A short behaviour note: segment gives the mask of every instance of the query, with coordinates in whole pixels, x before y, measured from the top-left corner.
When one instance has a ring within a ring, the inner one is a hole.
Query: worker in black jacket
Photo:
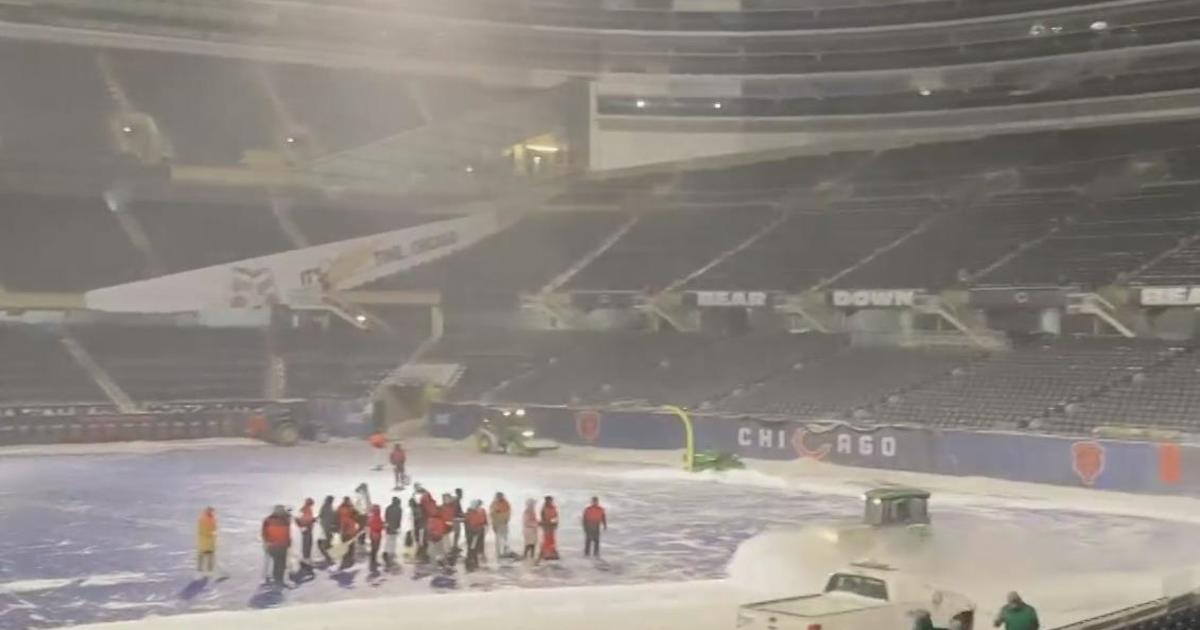
[[[402,505],[400,497],[394,497],[385,512],[386,541],[383,555],[385,568],[392,571],[397,565],[397,545],[402,525]]]
[[[339,527],[337,513],[333,505],[334,497],[330,495],[325,497],[318,514],[318,521],[323,531],[324,537],[317,541],[317,546],[324,559],[329,565],[333,565],[333,560],[328,551],[332,545],[332,538],[335,533],[339,531]]]

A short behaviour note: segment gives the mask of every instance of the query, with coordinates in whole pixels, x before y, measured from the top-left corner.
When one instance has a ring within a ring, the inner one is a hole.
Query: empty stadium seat
[[[795,419],[835,419],[852,417],[855,411],[862,410],[882,401],[889,395],[917,386],[946,375],[955,367],[966,364],[970,354],[958,351],[921,351],[892,348],[848,348],[835,354],[792,366],[766,381],[720,401],[715,407],[727,413],[784,416]]]
[[[69,402],[73,403],[108,402],[107,397],[91,378],[74,360],[59,341],[58,335],[54,330],[22,325],[0,325],[0,405]]]
[[[388,290],[441,290],[449,299],[468,300],[500,297],[514,300],[519,292],[536,291],[589,252],[628,218],[621,213],[603,212],[577,213],[545,214],[530,216],[459,254],[443,258],[408,271],[373,282],[365,288]]]
[[[267,360],[264,332],[255,329],[154,326],[97,325],[76,327],[74,334],[95,359],[127,394],[135,400],[154,401],[260,399],[266,396]]]
[[[648,213],[640,216],[637,223],[601,256],[582,269],[571,281],[569,288],[601,290],[657,290],[694,272],[765,225],[777,213],[768,207],[700,210],[683,210]]]
[[[1022,426],[1061,412],[1066,405],[1079,401],[1160,361],[1172,352],[1167,345],[1157,342],[1126,340],[1065,339],[1057,341],[1022,345],[1009,352],[996,353],[988,358],[957,369],[946,377],[901,394],[872,410],[868,418],[882,422],[907,422],[939,426],[978,428]]]

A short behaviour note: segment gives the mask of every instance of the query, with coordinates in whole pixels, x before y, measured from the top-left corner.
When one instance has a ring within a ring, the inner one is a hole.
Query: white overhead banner
[[[874,290],[844,290],[838,289],[830,292],[830,299],[833,306],[841,308],[887,308],[910,307],[914,304],[919,291],[908,289]]]
[[[1144,287],[1139,290],[1139,301],[1142,306],[1195,306],[1200,305],[1200,286],[1168,286],[1164,287]]]
[[[496,213],[488,211],[374,235],[330,243],[93,290],[85,293],[85,305],[90,309],[106,311],[153,313],[198,311],[218,309],[251,309],[303,300],[323,288],[350,289],[375,279],[409,269],[470,246],[500,229]]]

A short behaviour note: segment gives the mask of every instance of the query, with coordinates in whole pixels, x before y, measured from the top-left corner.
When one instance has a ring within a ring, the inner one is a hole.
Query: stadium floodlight
[[[1099,32],[1107,30],[1109,25],[1106,21],[1101,20],[1097,20],[1090,25],[1091,30]]]
[[[635,106],[640,109],[647,107],[646,106],[646,101],[642,99],[638,99],[637,101],[636,99]]]
[[[289,136],[285,138],[285,142],[288,144],[295,144],[297,140],[296,139],[296,138],[292,136]]]
[[[364,315],[360,314],[355,317],[355,320],[359,323],[364,323],[367,321],[367,317]]]
[[[134,130],[132,126],[126,125],[122,127],[122,131],[127,134],[131,134]]]
[[[473,166],[469,165],[468,165],[464,168],[465,172],[469,174],[474,172],[474,170]]]
[[[922,96],[930,96],[933,92],[931,89],[927,88],[920,88],[918,93]]]
[[[713,108],[718,110],[722,109],[723,105],[723,104],[719,101],[713,103]]]

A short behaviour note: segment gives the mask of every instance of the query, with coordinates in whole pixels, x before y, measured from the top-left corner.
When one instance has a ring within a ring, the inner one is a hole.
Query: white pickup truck
[[[912,612],[919,609],[928,611],[935,627],[972,630],[975,605],[962,595],[934,588],[917,578],[906,576],[887,565],[871,563],[857,563],[830,576],[823,593],[753,603],[741,606],[738,612],[737,627],[749,630],[901,630],[913,627]]]

